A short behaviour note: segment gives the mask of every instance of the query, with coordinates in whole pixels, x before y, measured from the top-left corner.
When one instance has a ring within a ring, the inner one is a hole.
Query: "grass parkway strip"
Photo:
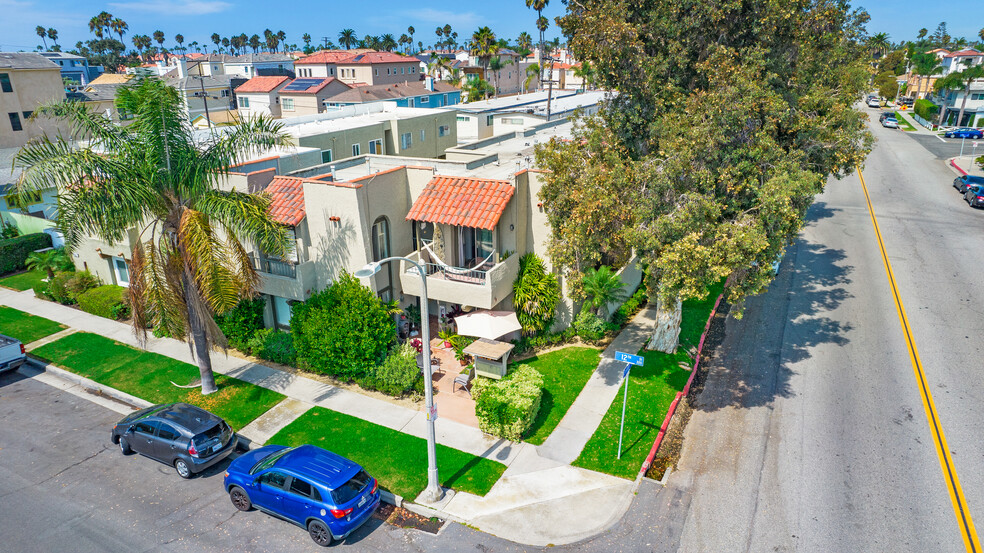
[[[19,291],[23,291],[31,289],[36,285],[40,284],[47,276],[44,271],[31,270],[0,278],[0,286],[10,288]]]
[[[644,350],[638,353],[645,358],[643,367],[633,367],[630,373],[621,459],[617,458],[619,431],[622,415],[623,390],[619,392],[597,429],[573,465],[625,478],[635,478],[650,449],[670,404],[688,380],[693,363],[689,351],[697,345],[709,315],[724,283],[711,287],[705,299],[684,302],[679,346],[675,354]]]
[[[291,446],[310,444],[322,447],[359,463],[378,480],[381,486],[410,500],[416,497],[427,485],[427,450],[425,439],[412,436],[344,414],[320,407],[314,407],[275,434],[267,443]],[[501,476],[506,465],[438,444],[437,449],[437,462],[442,485],[458,490],[484,496]]]
[[[18,339],[25,345],[58,332],[67,328],[66,326],[45,318],[33,315],[5,306],[0,306],[0,333]]]
[[[284,399],[282,394],[238,379],[216,374],[217,392],[203,396],[198,389],[184,389],[175,387],[171,382],[186,383],[199,377],[198,367],[155,353],[139,350],[96,334],[77,332],[33,350],[31,354],[72,372],[153,403],[184,402],[202,407],[225,419],[235,429],[240,429]]]

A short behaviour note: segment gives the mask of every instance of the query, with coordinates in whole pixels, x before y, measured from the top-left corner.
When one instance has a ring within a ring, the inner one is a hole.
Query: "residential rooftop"
[[[471,113],[504,112],[527,111],[532,109],[534,113],[541,111],[545,114],[548,95],[548,91],[543,91],[511,96],[502,96],[487,100],[454,105],[455,111]],[[551,113],[557,113],[569,110],[579,106],[595,105],[605,98],[607,91],[589,91],[581,93],[570,90],[553,90],[551,104]]]
[[[442,81],[434,81],[432,90],[427,90],[425,81],[409,81],[398,83],[357,87],[340,93],[326,99],[327,102],[340,103],[357,103],[390,100],[434,94],[454,92],[460,91],[460,89]]]
[[[418,108],[400,107],[392,102],[375,102],[375,103],[347,106],[323,113],[296,117],[284,118],[278,121],[284,126],[284,130],[297,138],[356,128],[391,120],[431,115],[449,110],[438,108]]]
[[[56,63],[45,57],[37,53],[5,52],[0,52],[0,69],[58,69],[59,67]]]

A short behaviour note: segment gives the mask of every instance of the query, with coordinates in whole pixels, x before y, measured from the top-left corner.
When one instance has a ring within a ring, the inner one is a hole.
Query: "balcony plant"
[[[443,348],[449,349],[453,347],[452,344],[453,340],[457,335],[453,332],[449,330],[443,330],[438,333],[439,338],[443,341]]]

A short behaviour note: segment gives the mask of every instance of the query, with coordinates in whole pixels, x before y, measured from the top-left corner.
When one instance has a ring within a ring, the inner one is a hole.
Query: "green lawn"
[[[216,374],[217,392],[203,397],[198,389],[184,389],[173,386],[170,382],[185,384],[199,377],[199,369],[195,366],[158,354],[136,349],[96,334],[77,332],[38,348],[31,353],[70,371],[153,403],[184,402],[200,406],[222,417],[235,429],[240,429],[285,398],[282,394],[237,379]]]
[[[27,271],[0,278],[0,286],[10,288],[19,291],[23,291],[31,289],[36,285],[41,283],[43,279],[48,275],[43,271]]]
[[[903,117],[900,112],[895,112],[895,117],[898,122],[899,126],[905,131],[913,131],[917,130],[908,122],[908,120]]]
[[[321,407],[314,407],[272,437],[268,443],[292,446],[311,444],[324,448],[359,463],[387,489],[412,501],[427,485],[427,452],[425,440]],[[502,464],[438,444],[437,451],[438,467],[442,485],[458,490],[484,496],[507,468]]]
[[[18,339],[25,345],[60,331],[68,327],[42,317],[36,316],[5,306],[0,306],[0,334],[4,334]]]
[[[536,418],[528,433],[526,441],[538,445],[542,444],[559,423],[585,385],[600,361],[600,351],[594,348],[578,347],[568,347],[526,360],[519,363],[532,366],[543,375],[544,385],[540,408]]]
[[[599,426],[573,465],[626,478],[634,478],[650,450],[670,404],[678,392],[682,390],[689,378],[693,361],[687,351],[697,345],[711,310],[722,289],[722,284],[712,288],[706,299],[701,301],[690,300],[684,303],[679,349],[672,355],[654,351],[640,351],[645,358],[643,367],[634,367],[630,373],[621,460],[616,459],[623,397],[623,388],[619,392]]]

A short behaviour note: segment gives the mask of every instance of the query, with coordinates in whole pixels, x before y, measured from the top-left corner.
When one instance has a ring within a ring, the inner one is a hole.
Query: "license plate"
[[[367,500],[367,496],[363,496],[360,500],[357,506],[360,507],[361,507],[365,504]]]

